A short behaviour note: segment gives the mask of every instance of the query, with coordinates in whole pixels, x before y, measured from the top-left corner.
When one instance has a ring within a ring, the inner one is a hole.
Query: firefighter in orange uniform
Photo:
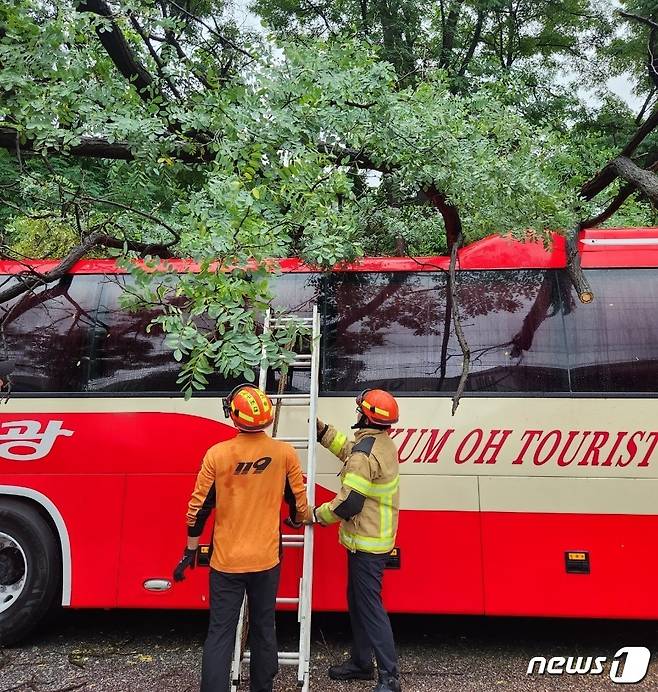
[[[335,680],[370,679],[374,678],[373,652],[378,665],[378,682],[374,692],[400,692],[398,662],[391,626],[381,596],[383,572],[389,555],[395,545],[399,505],[399,475],[397,450],[388,433],[391,425],[398,420],[399,414],[396,399],[385,390],[364,390],[356,399],[358,416],[354,441],[349,442],[344,434],[318,420],[318,441],[344,462],[341,474],[341,489],[334,499],[314,509],[314,520],[323,525],[340,522],[339,541],[348,551],[348,585],[347,596],[353,639],[350,661],[329,668],[329,677]]]
[[[280,507],[287,491],[292,501],[292,522],[296,525],[311,518],[298,456],[291,444],[271,438],[264,430],[273,422],[273,407],[267,395],[253,386],[241,385],[233,390],[223,401],[225,415],[231,419],[240,432],[235,438],[213,445],[205,455],[188,508],[187,519],[187,548],[173,575],[176,581],[183,580],[186,569],[194,567],[200,534],[212,509],[216,509],[210,568],[210,621],[203,653],[201,691],[206,692],[228,692],[230,688],[230,670],[240,608],[246,591],[249,606],[250,680],[250,692],[271,692],[274,678],[279,669],[275,627],[275,608],[280,572]]]

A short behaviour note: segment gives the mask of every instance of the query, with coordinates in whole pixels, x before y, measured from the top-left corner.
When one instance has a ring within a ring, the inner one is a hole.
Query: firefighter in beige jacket
[[[353,636],[351,659],[329,669],[329,677],[338,680],[374,678],[373,653],[377,662],[379,677],[375,692],[399,692],[400,688],[397,657],[390,622],[381,598],[383,572],[390,552],[395,546],[399,506],[399,478],[397,450],[388,433],[391,425],[398,421],[398,406],[393,396],[382,390],[365,390],[357,399],[358,418],[354,440],[350,442],[344,434],[318,420],[318,441],[344,462],[341,472],[341,487],[334,499],[314,509],[315,520],[322,525],[340,522],[339,541],[348,551],[348,604]]]

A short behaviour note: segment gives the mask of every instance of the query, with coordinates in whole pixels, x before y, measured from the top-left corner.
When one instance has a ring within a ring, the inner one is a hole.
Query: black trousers
[[[390,621],[382,602],[382,578],[388,555],[377,555],[358,551],[348,553],[348,585],[347,596],[353,639],[351,658],[361,668],[371,668],[373,652],[380,672],[392,675],[399,675],[397,656]]]
[[[280,574],[280,565],[269,570],[249,573],[225,573],[210,569],[210,616],[208,632],[203,652],[201,692],[230,692],[230,672],[240,608],[246,591],[248,601],[249,616],[250,684],[250,692],[272,692],[274,678],[278,671],[278,658],[275,625],[275,606]]]

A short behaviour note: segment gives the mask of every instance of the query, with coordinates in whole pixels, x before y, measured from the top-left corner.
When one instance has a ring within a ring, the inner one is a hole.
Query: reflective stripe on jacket
[[[349,441],[345,435],[328,425],[320,440],[321,444],[341,459],[344,463],[341,473],[341,488],[335,498],[316,509],[316,515],[324,525],[340,521],[339,539],[342,545],[352,551],[357,550],[372,553],[387,553],[394,547],[397,530],[399,505],[399,475],[397,450],[387,431],[373,428],[358,429],[354,441]]]

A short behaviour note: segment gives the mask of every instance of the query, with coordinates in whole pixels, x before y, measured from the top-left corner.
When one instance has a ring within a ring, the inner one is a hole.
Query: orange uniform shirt
[[[276,566],[280,559],[280,512],[287,483],[294,496],[298,521],[309,517],[309,511],[300,463],[296,451],[290,444],[272,438],[264,432],[239,434],[231,440],[216,444],[207,451],[189,504],[187,513],[188,535],[199,536],[207,517],[212,509],[216,509],[211,567],[219,571],[233,573],[263,571]]]

